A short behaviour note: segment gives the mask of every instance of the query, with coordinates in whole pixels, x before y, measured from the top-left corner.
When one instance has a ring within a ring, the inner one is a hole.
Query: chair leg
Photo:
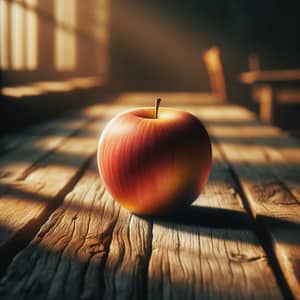
[[[260,87],[259,95],[260,109],[260,119],[265,122],[272,123],[273,123],[274,119],[275,107],[275,90],[271,86],[268,85]]]

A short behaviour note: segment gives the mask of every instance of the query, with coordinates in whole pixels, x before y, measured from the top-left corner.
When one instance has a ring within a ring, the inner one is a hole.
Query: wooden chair
[[[250,84],[252,85],[252,96],[253,100],[259,102],[260,107],[259,112],[261,120],[272,123],[274,119],[275,112],[281,104],[300,104],[300,91],[299,87],[300,77],[300,70],[279,70],[265,71],[261,70],[261,66],[259,58],[256,54],[253,53],[248,56],[249,72],[243,74],[240,78],[243,83]]]
[[[204,52],[202,57],[206,68],[207,70],[210,83],[212,92],[217,96],[220,101],[225,102],[227,99],[227,93],[224,75],[223,65],[222,63],[220,50],[218,47],[214,46]]]

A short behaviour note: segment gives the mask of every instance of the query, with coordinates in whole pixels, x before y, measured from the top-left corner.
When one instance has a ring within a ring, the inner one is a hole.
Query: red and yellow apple
[[[117,115],[107,124],[100,137],[97,156],[99,171],[106,187],[115,200],[135,214],[148,215],[157,215],[168,214],[182,206],[191,204],[202,191],[209,177],[212,162],[211,145],[209,137],[201,121],[190,113],[170,108],[160,108],[158,114],[158,104],[156,108],[138,108],[129,110]]]

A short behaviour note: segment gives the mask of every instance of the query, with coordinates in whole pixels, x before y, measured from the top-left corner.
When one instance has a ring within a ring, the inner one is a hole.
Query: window
[[[14,1],[0,0],[0,19],[1,29],[0,33],[1,53],[1,58],[0,67],[4,70],[33,70],[37,68],[37,61],[38,57],[37,48],[37,15],[35,9],[37,4],[37,0],[24,0]]]

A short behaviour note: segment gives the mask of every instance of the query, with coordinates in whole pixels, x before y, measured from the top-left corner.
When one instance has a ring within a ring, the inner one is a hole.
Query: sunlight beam
[[[11,66],[13,70],[22,70],[24,67],[24,32],[25,30],[23,25],[24,23],[24,11],[21,5],[15,2],[12,2],[11,5],[11,38],[12,42],[11,49],[12,62],[12,66]]]
[[[26,10],[26,42],[27,40],[26,47],[26,69],[31,70],[33,70],[37,68],[38,55],[37,48],[37,31],[38,21],[36,12],[34,10],[37,4],[37,0],[26,0],[26,3],[31,9]]]
[[[0,57],[1,59],[0,64],[0,68],[3,69],[8,69],[8,7],[10,4],[3,0],[0,0],[0,46],[1,52]]]
[[[76,4],[75,0],[67,0],[65,1],[55,0],[54,4],[55,14],[55,18],[58,23],[55,32],[55,65],[56,69],[60,71],[73,70],[76,66],[76,38],[75,34],[76,20]],[[61,26],[62,24],[66,25],[74,30],[74,32],[67,31]]]

